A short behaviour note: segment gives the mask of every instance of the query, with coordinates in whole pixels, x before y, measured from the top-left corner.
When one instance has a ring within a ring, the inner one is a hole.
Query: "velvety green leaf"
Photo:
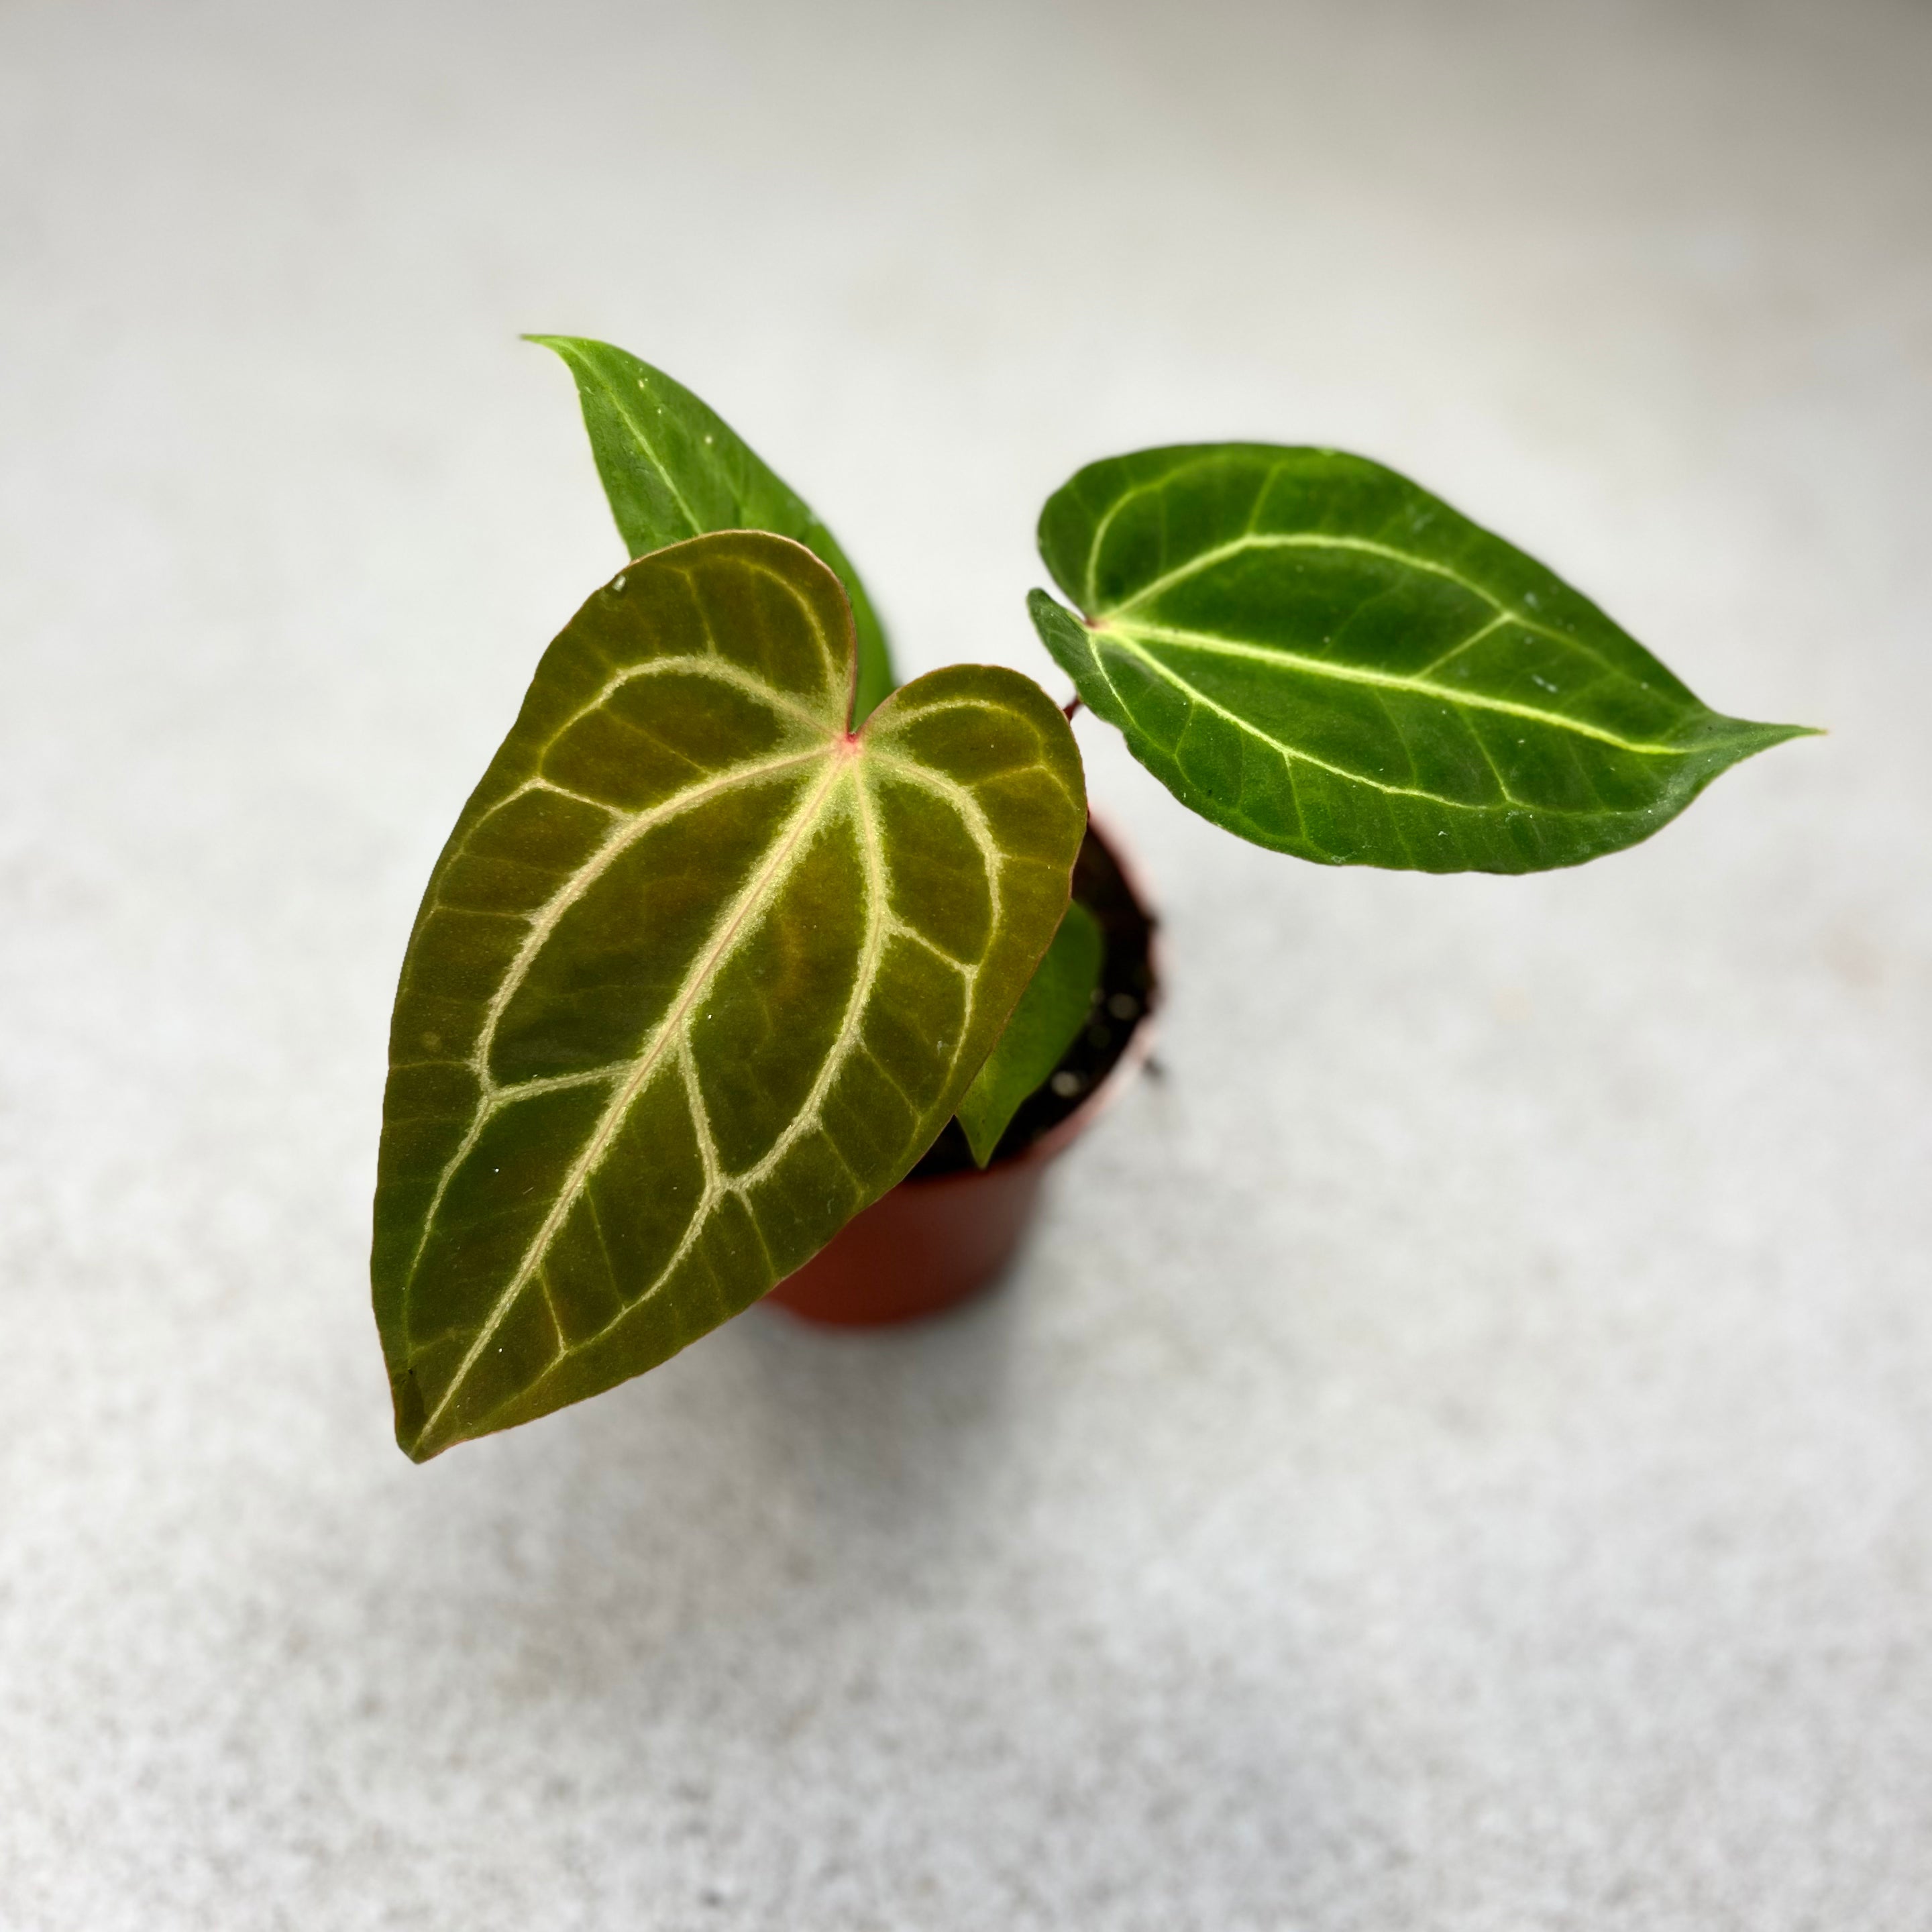
[[[1533,560],[1396,473],[1360,458],[1318,449],[1228,444],[1150,450],[1084,468],[1047,502],[1039,528],[1042,557],[1084,622],[1039,591],[1030,604],[1041,638],[1093,711],[1120,728],[1136,756],[1202,815],[1258,843],[1318,861],[1424,869],[1519,872],[1574,864],[1631,844],[1661,827],[1726,767],[1802,730],[1745,722],[1716,714],[1593,604]]]
[[[376,1312],[392,1381],[399,1442],[415,1458],[537,1416],[645,1370],[756,1300],[907,1171],[952,1114],[1060,925],[1085,820],[1083,779],[1072,736],[1058,709],[1031,681],[1004,668],[956,666],[915,680],[848,732],[856,652],[849,608],[836,576],[799,544],[764,532],[702,536],[635,562],[592,596],[546,652],[515,724],[462,814],[434,873],[408,947],[393,1018],[371,1264]]]
[[[1087,1020],[1104,961],[1105,937],[1094,917],[1076,902],[1070,904],[1058,933],[989,1055],[959,1104],[957,1114],[976,1163],[986,1167],[1017,1108],[1048,1078]]]
[[[858,637],[859,674],[855,716],[862,722],[896,682],[884,632],[855,568],[825,526],[806,503],[702,400],[660,370],[612,345],[586,338],[533,334],[526,339],[554,350],[567,364],[576,382],[596,462],[621,536],[634,558],[700,534],[739,528],[770,530],[804,544],[836,572],[851,602]]]

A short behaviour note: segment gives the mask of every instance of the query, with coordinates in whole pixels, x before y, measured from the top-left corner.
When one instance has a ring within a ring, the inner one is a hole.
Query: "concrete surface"
[[[1932,16],[1922,5],[789,8],[10,4],[0,39],[0,1922],[10,1932],[392,1928],[1535,1932],[1932,1928],[1932,841],[1926,514],[1932,435]],[[387,1005],[421,882],[548,635],[617,560],[561,370],[514,338],[526,328],[605,333],[695,386],[814,500],[866,570],[909,665],[995,657],[1052,676],[1023,618],[1037,504],[1082,460],[1157,440],[1230,434],[1342,443],[1396,462],[1579,581],[1722,707],[1833,728],[1738,771],[1651,846],[1576,874],[1520,882],[1328,873],[1240,846],[1189,818],[1089,728],[1094,792],[1138,848],[1169,919],[1166,1067],[1068,1161],[1027,1262],[1000,1297],[927,1328],[856,1340],[754,1314],[593,1406],[415,1469],[392,1448],[363,1269]]]

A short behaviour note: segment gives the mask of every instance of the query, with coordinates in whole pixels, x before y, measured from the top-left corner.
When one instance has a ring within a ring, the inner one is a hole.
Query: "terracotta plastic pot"
[[[996,1159],[988,1168],[907,1179],[848,1222],[822,1251],[770,1292],[766,1299],[808,1321],[841,1325],[882,1325],[938,1312],[991,1286],[1012,1259],[1035,1209],[1051,1162],[1090,1126],[1132,1078],[1150,1051],[1159,985],[1151,966],[1152,919],[1140,890],[1109,841],[1090,826],[1088,837],[1144,930],[1148,962],[1139,1016],[1124,1051],[1079,1106],[1017,1155]]]

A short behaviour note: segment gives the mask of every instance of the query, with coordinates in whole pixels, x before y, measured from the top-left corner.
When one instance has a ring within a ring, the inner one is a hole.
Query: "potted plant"
[[[956,664],[896,687],[884,634],[856,572],[824,526],[712,410],[660,372],[607,344],[541,337],[571,367],[609,502],[632,560],[593,593],[544,652],[520,711],[438,859],[409,943],[394,1006],[374,1220],[373,1292],[402,1448],[416,1460],[583,1399],[657,1364],[775,1288],[811,1307],[813,1258],[922,1162],[987,1170],[986,1201],[952,1184],[955,1246],[998,1250],[1051,1144],[1139,1034],[1153,992],[1144,908],[1106,844],[1091,838],[1071,711],[1015,670]],[[1089,464],[1048,499],[1039,522],[1041,555],[1066,602],[1035,590],[1028,605],[1041,640],[1083,701],[1187,807],[1240,837],[1317,862],[1516,873],[1581,863],[1648,838],[1731,764],[1801,731],[1716,714],[1593,604],[1540,565],[1382,465],[1331,450],[1225,444],[1151,450]]]

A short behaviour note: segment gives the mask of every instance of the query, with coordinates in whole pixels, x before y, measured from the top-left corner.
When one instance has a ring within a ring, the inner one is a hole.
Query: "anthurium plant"
[[[1032,622],[1077,695],[1066,706],[1012,669],[958,664],[896,686],[884,630],[850,561],[809,508],[704,404],[656,369],[604,344],[548,336],[574,377],[596,464],[629,560],[559,633],[435,866],[408,944],[394,1011],[374,1223],[373,1290],[401,1448],[416,1460],[592,1395],[654,1366],[757,1300],[905,1175],[953,1120],[982,1166],[1081,1031],[1101,978],[1100,929],[1070,892],[1088,809],[1071,711],[1083,701],[1187,807],[1241,838],[1318,863],[1516,874],[1580,863],[1647,838],[1728,766],[1798,732],[1715,713],[1601,610],[1534,561],[1381,464],[1330,450],[1237,443],[1154,449],[1090,464],[1046,501],[1040,551],[1060,595],[1031,593]]]

